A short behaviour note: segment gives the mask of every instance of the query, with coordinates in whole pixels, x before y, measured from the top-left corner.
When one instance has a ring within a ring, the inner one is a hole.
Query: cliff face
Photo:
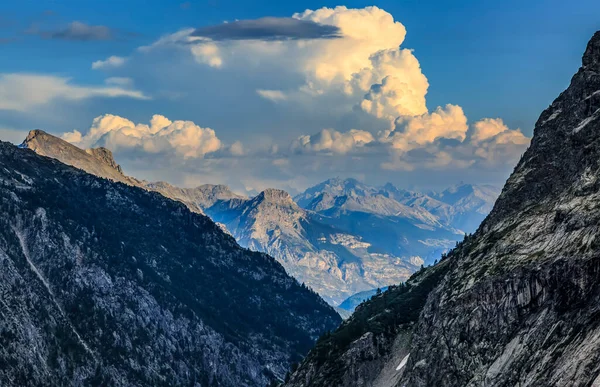
[[[597,237],[600,220],[600,75],[600,31],[589,42],[583,58],[583,65],[573,78],[570,85],[541,116],[536,125],[532,143],[508,181],[492,212],[464,253],[453,259],[451,272],[430,296],[415,333],[411,355],[402,384],[420,386],[433,385],[540,385],[588,386],[600,375],[600,323],[597,317],[600,312],[600,246]]]
[[[168,385],[217,386],[263,386],[284,376],[291,363],[305,354],[320,334],[337,326],[341,319],[319,296],[299,284],[272,257],[243,249],[206,216],[191,212],[181,204],[153,192],[93,176],[49,158],[0,142],[0,329],[0,386],[95,385],[128,386]]]
[[[531,145],[508,180],[492,211],[477,232],[452,251],[442,263],[420,274],[425,279],[443,268],[446,272],[425,296],[424,303],[403,304],[393,316],[402,317],[408,305],[419,307],[420,315],[405,331],[397,331],[405,326],[392,319],[376,327],[364,322],[341,344],[331,345],[326,352],[319,352],[319,343],[292,377],[289,386],[317,386],[326,384],[333,386],[371,385],[384,386],[581,386],[600,385],[600,246],[597,236],[600,222],[600,43],[600,31],[589,42],[583,58],[583,65],[572,79],[570,86],[542,114],[536,125]],[[382,350],[374,354],[369,362],[352,352],[364,347],[363,336],[382,330],[395,332],[384,342]],[[378,300],[400,295],[404,290],[395,288],[359,307],[357,311],[370,309],[369,316],[380,316],[389,309]],[[328,371],[338,364],[333,354],[345,355],[336,375]],[[411,292],[425,283],[414,276]],[[393,344],[405,339],[411,343],[397,350]],[[344,323],[332,336],[337,336],[348,323]],[[374,368],[368,376],[364,376],[369,364]],[[382,375],[392,375],[381,385]]]

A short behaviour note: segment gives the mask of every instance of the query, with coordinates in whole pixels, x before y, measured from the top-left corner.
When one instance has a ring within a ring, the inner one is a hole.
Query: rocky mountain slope
[[[55,158],[66,164],[76,167],[97,176],[158,192],[167,197],[184,203],[191,210],[198,213],[203,213],[203,208],[208,208],[220,200],[244,199],[245,198],[230,191],[228,187],[221,185],[212,185],[208,184],[193,188],[180,188],[165,182],[149,182],[125,175],[120,167],[114,159],[111,151],[105,148],[94,148],[83,150],[57,137],[51,135],[41,130],[32,130],[20,146],[22,148],[28,148],[43,156]]]
[[[206,216],[190,212],[184,205],[147,190],[102,179],[33,152],[0,142],[0,312],[0,385],[101,385],[122,386],[173,385],[214,386],[264,386],[283,377],[291,363],[306,353],[319,335],[338,326],[341,318],[320,297],[287,275],[281,265],[267,255],[243,249]]]
[[[415,275],[406,286],[391,289],[357,309],[354,315],[335,332],[322,338],[285,386],[591,386],[600,385],[600,247],[597,237],[600,220],[600,30],[591,38],[583,57],[582,66],[572,79],[569,87],[541,115],[536,125],[532,142],[507,182],[492,211],[474,236],[468,238],[448,255],[442,262]]]

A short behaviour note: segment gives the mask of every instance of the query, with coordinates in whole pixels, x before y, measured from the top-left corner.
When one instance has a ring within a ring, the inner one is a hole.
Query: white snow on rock
[[[409,353],[402,359],[400,363],[396,369],[396,371],[399,371],[406,366],[408,360],[410,355],[410,353]]]

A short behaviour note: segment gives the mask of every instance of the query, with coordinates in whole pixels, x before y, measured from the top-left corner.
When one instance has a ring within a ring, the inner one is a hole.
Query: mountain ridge
[[[341,321],[336,312],[317,295],[286,274],[282,266],[269,256],[242,248],[206,216],[192,212],[181,203],[151,191],[98,177],[27,150],[0,141],[0,208],[5,216],[0,217],[1,302],[0,379],[8,384],[41,385],[94,384],[122,385],[215,384],[227,386],[262,386],[283,377],[289,365],[305,352],[320,333],[334,327]]]
[[[366,302],[339,328],[321,339],[291,377],[285,387],[334,386],[368,386],[373,387],[418,386],[587,386],[600,384],[600,328],[597,317],[600,312],[600,246],[596,239],[600,217],[600,156],[600,30],[589,41],[580,67],[568,87],[539,117],[531,144],[509,178],[492,210],[474,235],[468,237],[444,257],[440,263],[416,273],[405,285],[393,288]]]

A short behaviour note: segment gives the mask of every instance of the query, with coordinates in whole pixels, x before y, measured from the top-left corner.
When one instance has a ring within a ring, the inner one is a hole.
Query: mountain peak
[[[588,44],[582,61],[583,65],[573,77],[569,86],[541,115],[536,124],[531,144],[515,168],[492,212],[483,226],[488,227],[528,208],[539,205],[543,201],[558,197],[566,192],[589,189],[595,184],[594,172],[600,167],[597,154],[600,150],[600,137],[598,133],[600,126],[600,30],[592,38]]]
[[[272,203],[283,204],[295,204],[292,198],[289,193],[283,190],[271,188],[268,188],[261,192],[257,197],[258,200]]]
[[[29,149],[40,155],[57,159],[64,163],[83,170],[94,175],[115,181],[119,181],[129,185],[141,186],[142,182],[124,175],[121,167],[116,162],[111,151],[103,147],[87,149],[82,149],[60,138],[39,129],[35,129],[30,131],[24,141],[18,147]]]
[[[23,143],[24,144],[29,142],[39,135],[46,135],[48,134],[44,131],[40,129],[33,129],[35,130],[30,130],[28,134]]]
[[[94,148],[86,149],[87,153],[95,157],[104,163],[113,168],[117,170],[118,172],[123,173],[121,166],[116,162],[111,151],[108,149],[103,147]]]
[[[591,39],[588,44],[585,53],[584,52],[582,63],[584,68],[595,67],[600,70],[600,31],[597,31]]]

